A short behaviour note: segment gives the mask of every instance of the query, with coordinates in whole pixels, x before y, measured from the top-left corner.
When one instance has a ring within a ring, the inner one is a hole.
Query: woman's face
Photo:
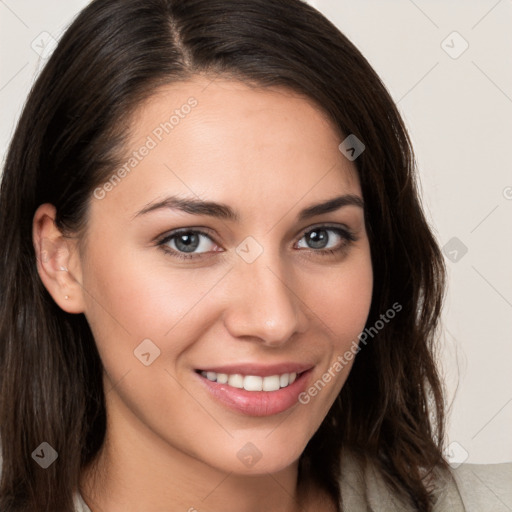
[[[142,106],[133,119],[124,170],[116,170],[107,184],[97,188],[91,200],[86,242],[74,274],[81,283],[83,309],[95,338],[104,367],[109,428],[124,439],[138,440],[133,449],[152,461],[165,455],[189,457],[223,471],[244,474],[280,471],[295,462],[320,425],[347,378],[353,361],[343,355],[354,351],[369,312],[372,290],[372,269],[359,181],[354,165],[337,149],[342,139],[313,103],[288,91],[251,88],[239,82],[217,79],[211,83],[199,79],[166,87]]]

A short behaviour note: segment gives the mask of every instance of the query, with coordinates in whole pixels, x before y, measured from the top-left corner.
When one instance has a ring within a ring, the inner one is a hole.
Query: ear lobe
[[[79,259],[72,257],[75,250],[75,245],[72,240],[64,236],[55,224],[56,208],[52,205],[47,203],[42,205],[36,210],[33,220],[33,242],[36,256],[38,273],[45,287],[58,305],[65,311],[71,313],[82,313],[84,309],[82,286],[77,279],[81,279]]]

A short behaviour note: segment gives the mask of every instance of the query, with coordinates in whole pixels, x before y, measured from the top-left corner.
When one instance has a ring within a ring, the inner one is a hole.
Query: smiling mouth
[[[259,392],[264,391],[276,391],[289,386],[304,372],[298,373],[294,372],[278,374],[270,376],[264,376],[235,374],[219,373],[211,371],[203,371],[197,370],[200,374],[211,382],[215,382],[239,389],[243,389],[247,391]]]
[[[298,397],[306,387],[314,366],[309,364],[293,363],[286,363],[271,365],[263,365],[254,363],[240,363],[235,365],[221,366],[215,368],[195,369],[196,373],[206,390],[215,401],[228,408],[242,414],[255,417],[264,417],[279,414],[293,407],[298,404]]]

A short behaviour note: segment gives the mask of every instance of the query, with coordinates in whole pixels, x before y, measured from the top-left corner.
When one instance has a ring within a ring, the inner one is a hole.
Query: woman
[[[0,502],[1,511],[272,510],[463,510],[460,488],[443,457],[444,417],[442,387],[432,354],[444,287],[443,259],[422,213],[416,191],[413,156],[406,131],[391,98],[365,59],[339,31],[314,9],[297,0],[94,0],[69,27],[31,92],[8,153],[0,195],[2,249],[1,284],[1,430],[3,462]]]

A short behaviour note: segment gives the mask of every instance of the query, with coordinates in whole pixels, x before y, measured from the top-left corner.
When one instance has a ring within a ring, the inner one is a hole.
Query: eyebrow
[[[180,198],[176,196],[170,196],[162,200],[147,205],[141,210],[136,213],[133,218],[163,209],[175,209],[187,213],[195,215],[204,215],[234,222],[238,222],[241,216],[228,205],[221,203],[192,198]],[[312,217],[335,211],[346,206],[356,206],[364,209],[364,203],[362,198],[356,195],[350,194],[345,194],[307,207],[299,212],[298,217],[299,222]]]

